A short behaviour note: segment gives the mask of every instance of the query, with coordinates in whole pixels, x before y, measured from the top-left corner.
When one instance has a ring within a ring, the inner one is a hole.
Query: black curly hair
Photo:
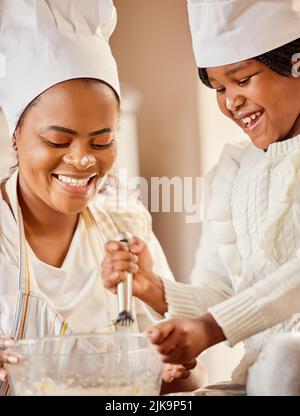
[[[295,40],[280,47],[258,56],[253,58],[254,59],[259,61],[264,64],[272,70],[280,75],[284,76],[288,76],[292,71],[292,56],[297,53],[300,53],[300,38]],[[201,80],[208,88],[213,88],[209,81],[206,69],[204,68],[198,68],[198,73]]]

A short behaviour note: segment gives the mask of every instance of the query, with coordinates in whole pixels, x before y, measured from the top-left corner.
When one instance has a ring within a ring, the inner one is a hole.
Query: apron
[[[18,203],[17,194],[17,186],[18,172],[15,172],[6,183],[5,187],[11,206],[12,212],[19,228],[19,283],[17,300],[13,324],[10,336],[17,340],[69,335],[73,334],[74,332],[62,315],[58,313],[52,301],[44,294],[40,291],[36,281],[28,252],[23,223],[21,210]],[[104,306],[106,306],[108,318],[108,322],[112,322],[107,327],[115,328],[113,324],[118,314],[117,296],[105,289],[101,277],[101,262],[103,258],[104,250],[104,242],[110,239],[114,239],[118,232],[127,230],[118,230],[110,215],[107,212],[98,210],[93,215],[93,207],[91,206],[84,209],[81,214],[84,221],[90,247],[98,269],[99,281],[101,284],[100,296]],[[0,395],[9,395],[9,384],[6,382],[0,383]],[[135,318],[135,322],[132,331],[138,331],[136,315],[136,309],[135,300],[133,297],[132,306],[132,311]]]

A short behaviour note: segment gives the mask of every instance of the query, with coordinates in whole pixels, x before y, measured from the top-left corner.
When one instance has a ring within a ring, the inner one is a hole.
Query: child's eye
[[[219,87],[221,88],[216,88],[217,93],[221,93],[225,92],[225,88],[223,87]]]
[[[244,85],[247,84],[251,77],[251,76],[244,78],[238,81],[239,86],[240,85]]]

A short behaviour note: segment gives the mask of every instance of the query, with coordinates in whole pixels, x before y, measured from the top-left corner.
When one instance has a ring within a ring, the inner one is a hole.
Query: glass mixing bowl
[[[21,356],[20,363],[13,365],[5,365],[8,372],[8,380],[13,394],[23,396],[82,395],[86,396],[90,395],[101,396],[119,395],[130,396],[159,395],[161,383],[162,369],[162,359],[145,334],[109,333],[107,334],[99,334],[79,335],[19,341],[11,350]]]

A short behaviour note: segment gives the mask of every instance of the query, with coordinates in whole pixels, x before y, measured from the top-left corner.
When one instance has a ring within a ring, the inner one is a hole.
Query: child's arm
[[[300,258],[296,258],[283,265],[264,279],[221,303],[208,309],[224,332],[231,347],[245,339],[251,336],[286,320],[291,319],[293,315],[297,315],[300,320]]]
[[[160,323],[150,328],[150,339],[157,345],[159,350],[165,357],[166,362],[180,363],[195,357],[209,347],[227,339],[231,346],[253,335],[288,319],[297,314],[300,321],[300,258],[296,258],[282,266],[266,278],[258,282],[252,286],[224,301],[208,309],[208,313],[197,318],[178,318]]]
[[[192,285],[169,281],[165,278],[161,278],[163,284],[164,294],[168,308],[167,315],[169,318],[178,317],[198,317],[206,313],[209,308],[224,301],[234,295],[234,291],[228,273],[220,259],[217,246],[211,234],[210,225],[208,221],[203,221],[200,243],[197,252],[195,266],[191,277]]]
[[[208,308],[225,300],[233,294],[233,290],[231,286],[229,278],[217,255],[217,250],[212,241],[204,239],[207,242],[202,251],[202,258],[197,261],[201,266],[201,270],[196,287],[174,281],[170,278],[158,277],[146,243],[135,237],[130,242],[127,249],[121,243],[114,241],[109,241],[106,245],[106,256],[102,264],[102,275],[105,287],[115,293],[117,285],[124,277],[123,271],[127,271],[132,273],[134,278],[133,283],[133,295],[141,300],[155,311],[162,316],[167,312],[169,317],[180,316],[186,316],[195,317],[204,314]],[[167,266],[163,269],[167,270]]]

